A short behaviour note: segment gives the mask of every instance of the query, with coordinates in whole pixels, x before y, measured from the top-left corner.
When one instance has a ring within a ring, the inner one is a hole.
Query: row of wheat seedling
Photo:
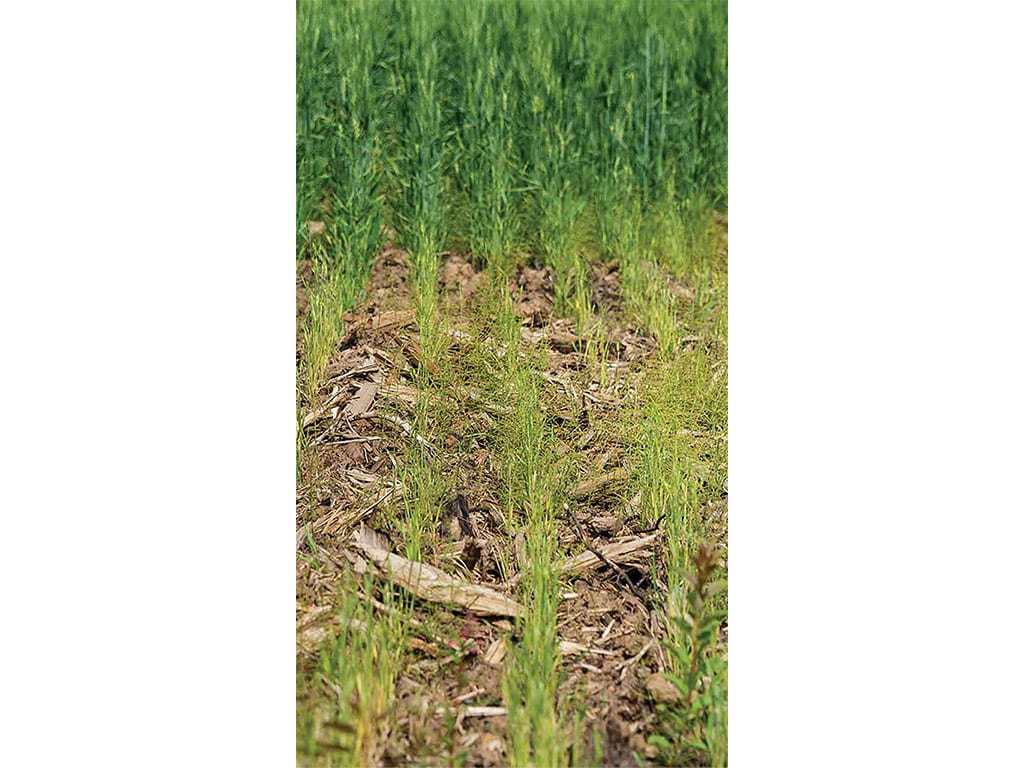
[[[555,515],[561,490],[550,431],[541,402],[543,361],[531,350],[521,356],[520,328],[507,303],[498,326],[504,330],[505,351],[498,372],[510,411],[499,425],[496,446],[502,473],[502,492],[509,549],[517,554],[520,583],[519,596],[526,613],[517,623],[515,641],[505,667],[502,684],[508,713],[508,742],[511,765],[565,765],[566,741],[556,699],[560,668],[556,615],[559,598],[557,561],[559,556]]]
[[[400,602],[391,590],[383,590],[381,607],[377,609],[370,603],[374,593],[374,581],[368,577],[360,579],[349,573],[340,586],[336,625],[340,628],[320,651],[319,664],[311,676],[299,675],[298,688],[300,704],[297,708],[297,746],[300,754],[325,758],[320,764],[330,766],[373,765],[379,762],[389,731],[394,689],[406,645],[408,624],[402,613]]]
[[[448,221],[444,190],[444,175],[447,168],[449,151],[445,141],[445,119],[441,89],[441,55],[430,4],[413,3],[400,5],[397,23],[406,36],[399,48],[396,66],[389,72],[394,124],[391,141],[395,223],[399,242],[409,251],[411,259],[411,277],[422,344],[429,358],[436,352],[440,341],[434,333],[437,312],[436,289],[440,253],[446,240]]]
[[[304,330],[304,349],[300,374],[302,391],[311,405],[317,396],[323,370],[342,333],[344,312],[358,301],[364,290],[378,247],[385,215],[382,152],[382,74],[374,67],[374,51],[383,43],[382,32],[373,20],[373,3],[332,4],[329,9],[314,0],[301,0],[297,15],[297,227],[299,252],[312,260],[315,281]]]
[[[665,590],[663,607],[671,681],[680,689],[681,702],[662,707],[662,732],[652,738],[668,760],[677,762],[706,761],[722,766],[726,758],[726,712],[727,668],[718,643],[718,628],[725,615],[725,586],[721,534],[709,521],[708,503],[718,498],[726,487],[727,433],[726,325],[724,299],[724,270],[712,269],[713,255],[691,256],[688,279],[714,298],[702,299],[697,290],[686,302],[675,297],[663,278],[648,272],[649,281],[630,287],[624,276],[624,289],[633,295],[631,302],[642,324],[649,324],[659,341],[661,355],[638,389],[624,426],[626,438],[632,445],[631,488],[640,494],[640,508],[646,525],[662,527],[666,544],[663,559],[654,573]],[[649,269],[660,246],[652,243],[639,251],[651,261],[639,259],[633,270]],[[707,249],[713,248],[713,238],[694,235]],[[671,258],[677,262],[688,257],[678,254]]]
[[[316,406],[324,370],[344,331],[344,313],[358,302],[364,291],[379,244],[386,213],[383,127],[384,72],[377,67],[377,52],[386,44],[384,31],[376,21],[377,4],[370,2],[321,3],[316,0],[300,0],[297,9],[297,228],[299,253],[312,260],[314,277],[303,333],[303,348],[299,369],[300,391],[310,409]],[[322,765],[370,765],[378,762],[387,729],[387,718],[405,643],[406,626],[390,589],[379,593],[387,611],[374,610],[369,601],[375,592],[373,582],[349,576],[340,584],[336,635],[321,648],[318,667],[311,671],[300,668],[298,682],[297,733],[299,754],[318,758]],[[300,407],[298,433],[298,450],[304,449]],[[311,541],[311,563],[317,565],[316,544]]]

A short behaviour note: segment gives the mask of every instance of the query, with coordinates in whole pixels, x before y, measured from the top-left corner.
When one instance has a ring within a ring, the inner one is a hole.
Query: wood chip
[[[604,564],[606,560],[616,564],[628,563],[633,560],[647,556],[645,549],[655,542],[660,535],[660,531],[646,536],[632,538],[599,547],[595,547],[595,551],[587,550],[578,555],[564,560],[560,567],[560,575],[573,575],[581,573]],[[506,582],[506,587],[513,587],[519,584],[521,576],[518,572]]]
[[[300,549],[307,536],[307,529],[318,536],[338,534],[342,531],[355,525],[365,518],[379,505],[401,491],[401,484],[395,483],[378,491],[374,500],[368,505],[362,508],[355,508],[349,505],[342,505],[316,520],[310,527],[309,523],[299,527],[296,533],[296,550]]]
[[[431,360],[424,357],[421,347],[415,342],[409,341],[402,350],[415,368],[424,368],[432,374],[436,376],[440,373],[438,366]]]
[[[470,700],[476,697],[480,694],[486,692],[485,689],[474,686],[471,690],[454,698],[452,703],[460,704]]]
[[[650,535],[623,541],[595,548],[603,557],[613,562],[620,562],[632,557],[654,543],[660,534],[656,532]],[[561,567],[561,574],[577,574],[603,564],[602,558],[588,550],[564,561]]]
[[[468,706],[463,710],[465,715],[471,717],[475,716],[480,717],[503,716],[507,714],[507,708],[498,706]]]
[[[375,474],[366,472],[355,468],[349,468],[344,470],[346,477],[349,481],[361,486],[373,485],[381,482],[381,477]]]
[[[601,636],[597,642],[604,642],[607,640],[616,621],[615,619],[612,619],[602,632]]]
[[[502,716],[507,714],[507,708],[498,706],[460,706],[458,710],[460,717],[481,717]],[[438,716],[442,716],[449,712],[451,708],[443,707],[439,707],[434,711]]]
[[[415,321],[415,310],[394,310],[390,311],[386,311],[374,316],[371,325],[373,329],[394,328],[398,328],[410,325]]]
[[[506,645],[504,639],[500,638],[494,640],[482,656],[484,662],[493,666],[500,666],[505,656],[506,650]]]
[[[369,412],[372,406],[374,399],[379,388],[379,385],[373,382],[365,382],[360,385],[355,395],[347,401],[341,413],[354,418]]]
[[[615,654],[614,652],[586,646],[570,641],[560,641],[559,646],[560,652],[564,655],[570,655],[578,653],[587,653],[601,655],[606,655],[610,656]]]
[[[629,474],[627,470],[621,468],[613,470],[598,477],[589,479],[579,483],[572,492],[572,497],[577,499],[587,497],[595,494],[601,491],[613,483],[620,483],[628,479]]]
[[[371,375],[380,373],[380,369],[376,361],[371,357],[360,362],[356,367],[351,367],[351,362],[343,362],[329,364],[325,372],[326,380],[335,383],[357,375]]]
[[[468,608],[481,615],[520,617],[524,611],[523,607],[512,599],[488,587],[464,581],[426,564],[412,561],[391,552],[385,539],[364,524],[353,534],[353,544],[398,584],[424,600]]]
[[[328,417],[332,411],[332,407],[342,399],[343,399],[348,389],[343,388],[339,388],[322,406],[310,412],[304,417],[302,425],[304,428],[317,421]]]
[[[399,383],[391,383],[381,387],[378,394],[389,399],[395,399],[410,405],[414,405],[427,395],[414,387]]]

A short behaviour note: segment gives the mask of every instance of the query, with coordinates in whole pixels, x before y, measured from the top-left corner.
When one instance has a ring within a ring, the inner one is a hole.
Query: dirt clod
[[[548,268],[532,268],[528,266],[521,266],[513,277],[512,292],[516,298],[514,308],[516,315],[531,325],[535,326],[550,320],[554,304],[554,289],[552,277]]]
[[[656,702],[666,704],[674,704],[682,700],[683,696],[677,687],[662,674],[658,673],[649,677],[646,683],[647,690]]]

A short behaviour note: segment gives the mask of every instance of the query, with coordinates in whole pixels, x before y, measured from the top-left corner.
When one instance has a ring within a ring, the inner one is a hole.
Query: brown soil
[[[607,315],[617,314],[622,311],[621,290],[621,277],[619,271],[619,262],[615,260],[610,262],[592,262],[589,268],[589,281],[590,295],[598,310]]]
[[[409,283],[410,269],[408,255],[405,251],[395,248],[389,240],[384,245],[371,273],[369,300],[364,312],[372,313],[386,308],[399,307],[403,309],[411,309],[411,289]]]
[[[554,303],[554,287],[550,270],[546,267],[535,269],[528,266],[521,266],[516,271],[511,284],[512,293],[516,298],[514,306],[516,315],[532,326],[540,325],[550,320]]]
[[[418,397],[412,373],[421,364],[410,291],[408,255],[387,243],[374,267],[367,303],[347,315],[348,330],[329,366],[318,402],[308,408],[302,484],[296,491],[296,551],[306,551],[308,537],[315,541],[318,565],[299,557],[296,570],[298,663],[310,675],[316,667],[318,650],[331,633],[342,573],[352,567],[351,533],[362,522],[390,536],[401,553],[397,535],[386,523],[395,464],[412,438],[400,424],[380,413],[399,414]],[[608,356],[617,374],[602,384],[585,364],[583,345],[572,322],[552,319],[553,287],[549,270],[520,267],[510,279],[525,342],[547,349],[545,405],[565,440],[561,449],[578,457],[579,478],[572,509],[559,519],[559,537],[564,550],[573,554],[642,536],[635,507],[625,488],[623,448],[604,427],[624,405],[621,381],[633,378],[656,348],[653,340],[617,321],[622,305],[617,264],[594,264],[590,276],[591,293],[606,322]],[[613,570],[602,563],[567,580],[558,616],[558,638],[574,645],[563,651],[562,701],[584,694],[587,702],[584,754],[599,736],[605,766],[635,765],[633,754],[652,755],[647,739],[654,725],[657,707],[647,682],[667,668],[658,613],[665,584],[651,582],[650,549]],[[382,757],[385,764],[438,763],[445,728],[438,707],[502,705],[501,662],[488,655],[509,637],[509,621],[422,603],[421,629],[413,628],[409,643],[411,660],[396,684],[391,734]],[[496,547],[503,546],[500,511],[494,493],[501,479],[487,443],[466,438],[479,432],[502,404],[465,402],[444,445],[437,448],[447,476],[456,478],[456,493],[442,515],[442,544],[433,554],[435,567],[510,595]],[[465,766],[505,765],[505,717],[462,715],[456,721],[451,739],[466,755]],[[485,278],[464,255],[449,254],[441,266],[440,283],[450,311],[469,305]],[[297,319],[300,329],[312,274],[309,262],[299,262],[297,281]],[[724,535],[727,499],[707,510]],[[461,340],[456,332],[451,345],[456,352]],[[445,630],[437,634],[438,613]]]
[[[484,280],[484,274],[475,269],[467,255],[459,254],[448,254],[443,260],[440,272],[440,282],[443,295],[449,299],[449,309],[459,308],[475,296]]]

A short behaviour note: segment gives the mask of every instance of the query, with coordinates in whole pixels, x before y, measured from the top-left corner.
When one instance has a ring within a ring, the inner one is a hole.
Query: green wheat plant
[[[539,386],[536,371],[512,365],[509,380],[512,410],[505,422],[504,463],[506,501],[512,528],[524,545],[520,594],[527,612],[517,623],[519,641],[512,650],[502,681],[508,713],[510,763],[517,766],[538,765],[558,766],[566,764],[567,758],[563,718],[556,705],[560,663],[557,633],[558,577],[555,565],[559,556],[555,523],[555,508],[559,497],[547,430],[539,404]]]
[[[382,590],[386,611],[375,611],[364,596],[373,594],[374,582],[368,577],[360,580],[350,576],[344,584],[343,597],[336,619],[337,633],[321,650],[319,664],[312,681],[300,680],[300,686],[329,691],[327,707],[321,710],[321,717],[331,724],[341,765],[372,765],[379,759],[388,729],[392,695],[407,635],[407,627],[392,591],[387,584]],[[299,748],[311,756],[318,751],[314,738],[315,720],[299,712]]]

